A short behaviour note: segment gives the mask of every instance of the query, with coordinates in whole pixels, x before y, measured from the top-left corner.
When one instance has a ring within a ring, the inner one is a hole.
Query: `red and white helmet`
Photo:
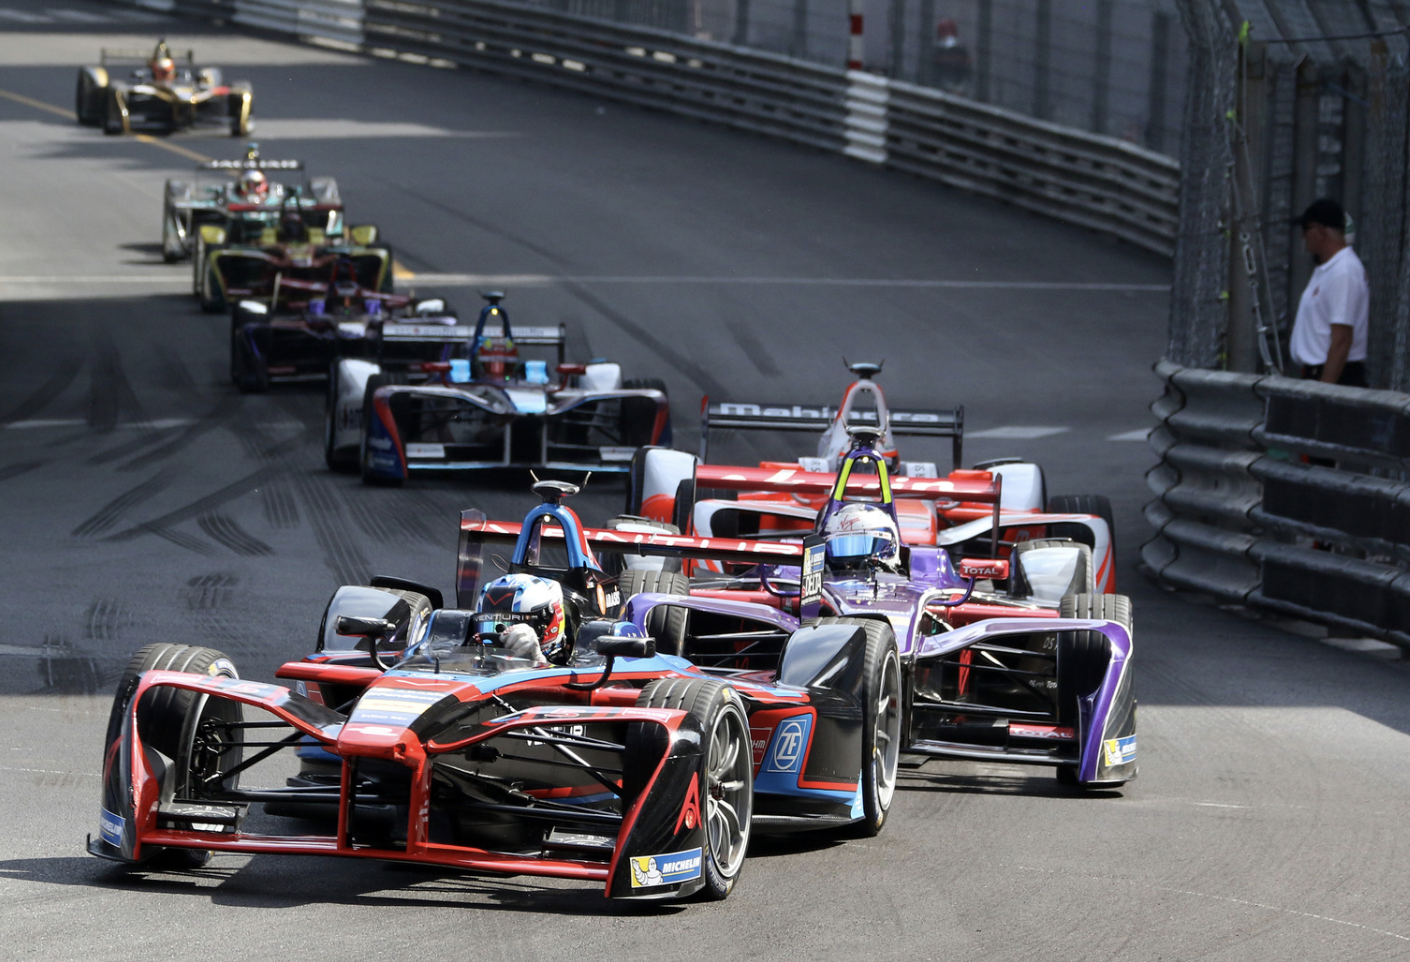
[[[528,624],[538,635],[543,654],[550,659],[562,652],[567,644],[567,623],[562,587],[558,582],[526,574],[519,573],[504,575],[488,583],[483,590],[477,608],[477,613],[493,615],[496,623],[508,626],[517,623]]]
[[[267,178],[259,169],[247,169],[241,173],[237,187],[238,193],[247,200],[256,201],[262,200],[269,193],[269,184]]]

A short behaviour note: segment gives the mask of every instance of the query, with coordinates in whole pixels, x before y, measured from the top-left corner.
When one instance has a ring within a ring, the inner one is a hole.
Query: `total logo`
[[[766,770],[773,772],[790,773],[799,771],[806,751],[811,724],[811,717],[803,716],[784,720],[776,729],[773,740],[773,746],[767,761]]]

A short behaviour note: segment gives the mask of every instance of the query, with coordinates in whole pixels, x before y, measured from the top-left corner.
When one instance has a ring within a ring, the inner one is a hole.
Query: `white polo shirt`
[[[1368,321],[1369,298],[1367,277],[1363,264],[1349,245],[1315,269],[1301,297],[1289,345],[1292,359],[1298,364],[1310,366],[1322,365],[1326,362],[1331,338],[1331,325],[1338,324],[1352,327],[1352,341],[1347,361],[1365,361],[1368,351]]]

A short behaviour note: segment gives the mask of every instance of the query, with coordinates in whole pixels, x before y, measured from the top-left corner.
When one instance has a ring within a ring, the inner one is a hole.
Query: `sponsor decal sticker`
[[[803,758],[806,750],[812,719],[808,716],[799,716],[783,720],[775,731],[772,744],[765,766],[765,771],[784,773],[795,773],[801,770]]]
[[[440,443],[418,443],[406,443],[406,454],[408,458],[439,459],[445,459],[445,445]]]
[[[677,884],[701,877],[702,848],[695,848],[690,850],[662,855],[631,857],[631,888],[641,888]]]
[[[1135,734],[1121,738],[1104,740],[1104,752],[1106,765],[1110,767],[1133,762],[1136,757],[1137,738]]]
[[[377,722],[404,726],[408,724],[444,697],[444,693],[436,691],[393,689],[378,690],[374,689],[360,700],[354,711],[352,721],[360,723]]]
[[[813,604],[821,601],[826,548],[823,542],[805,546],[802,566],[800,605]]]
[[[125,828],[125,819],[110,812],[104,808],[100,808],[100,837],[105,843],[115,846],[121,846],[123,832]]]
[[[632,447],[606,446],[599,446],[599,453],[600,459],[604,462],[622,462],[631,461],[634,455],[636,449]]]

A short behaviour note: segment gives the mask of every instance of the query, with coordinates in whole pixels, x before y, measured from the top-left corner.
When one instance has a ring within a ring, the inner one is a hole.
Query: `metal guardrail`
[[[232,20],[237,24],[283,33],[289,33],[304,39],[323,39],[360,46],[363,41],[362,25],[364,5],[362,0],[234,0]]]
[[[1173,255],[1178,225],[1179,162],[1117,139],[1066,128],[929,88],[648,27],[628,25],[543,7],[495,0],[175,0],[174,12],[234,22],[311,41],[353,46],[381,56],[468,67],[555,85],[792,141],[919,176],[1108,234],[1163,255]],[[548,0],[555,6],[569,6],[569,0]]]
[[[1161,361],[1155,370],[1165,383],[1165,394],[1151,405],[1160,422],[1150,440],[1161,461],[1146,477],[1156,497],[1144,511],[1157,534],[1142,547],[1142,563],[1157,579],[1172,586],[1203,591],[1231,601],[1382,637],[1410,648],[1410,395],[1336,386],[1286,378],[1189,369]]]

